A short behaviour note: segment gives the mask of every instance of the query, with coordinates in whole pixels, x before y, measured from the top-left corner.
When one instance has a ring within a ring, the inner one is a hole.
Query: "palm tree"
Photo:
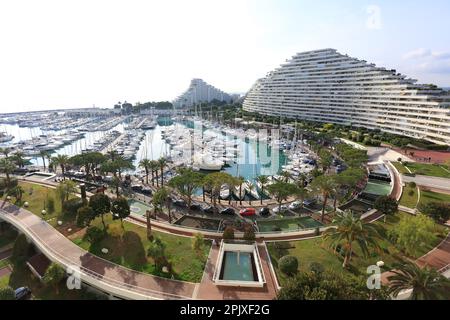
[[[48,158],[50,154],[49,152],[45,150],[41,150],[39,153],[43,161],[44,173],[46,170],[46,159]]]
[[[6,159],[10,158],[9,157],[9,153],[11,152],[11,149],[7,147],[5,148],[0,148],[0,153],[3,154]]]
[[[389,285],[389,292],[396,298],[402,290],[412,290],[409,300],[436,300],[441,299],[448,300],[450,297],[450,280],[447,279],[436,270],[426,267],[422,269],[414,263],[408,262],[404,264],[396,266],[396,270],[392,271],[393,275],[388,277]]]
[[[65,180],[65,172],[66,168],[69,163],[69,157],[66,155],[58,155],[52,159],[55,164],[60,166],[64,180]]]
[[[345,269],[353,254],[353,245],[355,241],[366,258],[369,254],[369,247],[379,248],[377,241],[380,236],[378,228],[375,224],[371,224],[363,222],[360,217],[355,216],[352,212],[345,212],[337,215],[333,220],[334,227],[328,229],[324,232],[323,241],[331,241],[330,245],[336,249],[338,245],[343,245],[345,249],[345,255],[343,263]]]
[[[13,159],[14,163],[20,168],[22,168],[26,165],[29,165],[30,163],[31,162],[27,159],[25,159],[25,154],[22,152],[19,151],[14,154]]]
[[[332,177],[323,175],[316,178],[311,184],[311,189],[315,192],[319,194],[323,197],[323,204],[321,216],[321,219],[322,223],[324,221],[326,205],[329,197],[335,192],[336,186],[334,179]]]
[[[159,187],[159,172],[158,174],[159,165],[157,161],[152,159],[150,167],[152,175],[152,185],[154,186],[155,179],[154,175],[154,171],[156,174],[156,182],[158,189]]]
[[[290,181],[288,180],[292,178],[292,177],[291,173],[290,173],[286,171],[282,171],[280,175],[282,176],[285,183],[287,183]]]
[[[11,162],[8,158],[3,158],[1,159],[0,160],[0,172],[4,173],[6,176],[6,181],[8,186],[10,186],[11,182],[10,176],[14,171],[16,168],[15,164]]]
[[[236,181],[236,185],[240,186],[239,187],[239,197],[240,205],[242,205],[242,188],[243,184],[245,181],[244,177],[240,176],[238,177],[237,177],[235,181]]]
[[[111,161],[115,161],[120,155],[117,151],[118,150],[108,150],[110,151],[106,151],[108,152],[106,153],[108,157]]]
[[[167,160],[165,158],[161,157],[158,161],[159,166],[161,171],[161,187],[164,187],[164,169],[167,165]]]
[[[250,182],[248,182],[247,185],[248,189],[250,193],[254,190],[255,190],[256,187],[255,184],[254,184]],[[249,197],[249,204],[251,207],[251,197]]]
[[[139,166],[142,168],[144,168],[146,175],[146,183],[148,186],[149,182],[149,171],[151,167],[151,161],[148,159],[144,159],[140,161]]]
[[[266,176],[258,176],[256,179],[256,181],[260,184],[261,188],[261,193],[263,196],[264,192],[264,189],[268,182],[268,177]],[[263,205],[263,198],[261,195],[260,202],[261,200],[261,205]]]

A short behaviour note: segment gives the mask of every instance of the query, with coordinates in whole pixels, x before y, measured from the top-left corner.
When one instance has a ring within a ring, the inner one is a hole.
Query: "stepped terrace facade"
[[[436,143],[450,145],[450,93],[433,85],[418,85],[415,80],[409,79],[393,70],[378,67],[363,60],[359,60],[339,53],[334,48],[300,53],[277,69],[269,73],[265,78],[259,79],[249,91],[243,105],[244,110],[274,116],[280,116],[326,123],[330,123],[381,130],[385,132],[422,139]]]
[[[174,100],[173,103],[176,108],[180,108],[191,107],[197,104],[205,102],[210,102],[214,100],[223,101],[228,103],[232,101],[232,97],[228,94],[207,83],[201,79],[193,79],[190,84],[189,88],[181,95]]]

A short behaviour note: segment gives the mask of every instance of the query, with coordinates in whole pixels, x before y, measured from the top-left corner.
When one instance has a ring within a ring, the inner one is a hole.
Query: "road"
[[[450,179],[434,177],[417,175],[418,176],[413,177],[402,175],[402,179],[404,183],[414,182],[418,185],[420,186],[448,191],[450,192]]]

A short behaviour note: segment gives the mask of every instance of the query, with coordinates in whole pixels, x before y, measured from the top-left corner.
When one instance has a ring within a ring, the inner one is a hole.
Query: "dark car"
[[[143,187],[142,185],[134,184],[131,187],[132,191],[137,192],[142,192]]]
[[[15,296],[16,300],[21,300],[28,297],[31,293],[31,290],[27,287],[21,287],[15,290]]]
[[[182,199],[174,199],[172,202],[174,203],[172,204],[178,207],[184,207],[186,206],[186,202]]]
[[[201,210],[205,213],[211,214],[214,213],[214,207],[209,205],[203,205],[201,208]]]
[[[202,209],[201,205],[197,204],[191,204],[190,209],[190,210],[195,211],[200,211]]]
[[[235,215],[235,210],[232,208],[227,208],[222,210],[221,209],[220,214],[225,215]]]
[[[141,193],[145,195],[151,196],[152,195],[152,191],[151,188],[147,187],[143,187],[140,192]]]
[[[270,209],[266,207],[265,208],[261,208],[259,211],[259,214],[262,216],[268,216],[272,213],[270,213]]]

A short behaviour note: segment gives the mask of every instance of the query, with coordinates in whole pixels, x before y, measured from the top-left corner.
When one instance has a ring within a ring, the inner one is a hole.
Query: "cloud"
[[[366,8],[366,11],[368,15],[366,22],[366,27],[370,30],[381,30],[382,28],[382,19],[381,8],[377,5],[371,5]]]
[[[403,57],[406,60],[418,59],[422,58],[429,57],[432,55],[432,51],[428,49],[423,48],[419,48],[406,53]]]
[[[446,74],[450,73],[450,52],[439,52],[428,49],[423,48],[419,48],[411,51],[403,55],[403,60],[409,60],[412,64],[412,68],[417,71],[428,73],[437,74]]]

